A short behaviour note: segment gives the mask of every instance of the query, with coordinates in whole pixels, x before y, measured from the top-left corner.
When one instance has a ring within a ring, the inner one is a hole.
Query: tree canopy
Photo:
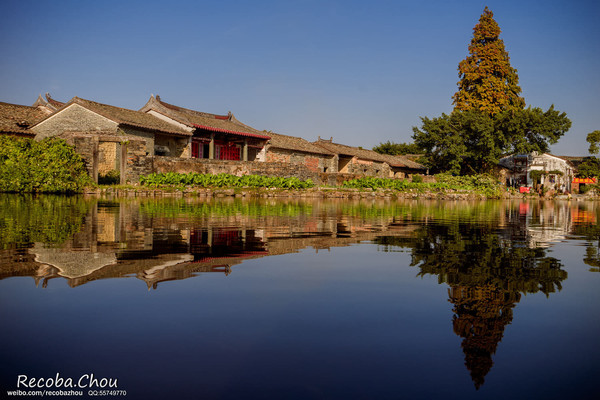
[[[521,89],[518,84],[517,70],[511,67],[508,54],[505,49],[503,40],[499,38],[501,30],[493,17],[493,13],[486,7],[473,31],[473,37],[469,46],[469,56],[459,63],[458,69],[459,73],[458,91],[453,96],[454,109],[463,111],[475,109],[493,115],[506,110],[518,110],[524,108],[525,102],[520,95]]]
[[[450,172],[454,174],[466,174],[488,172],[497,164],[501,156],[508,153],[548,152],[550,145],[554,144],[570,129],[571,123],[565,113],[557,110],[552,106],[546,111],[536,107],[525,108],[525,100],[519,96],[521,91],[516,70],[510,66],[508,54],[504,48],[504,42],[499,38],[500,30],[498,24],[494,21],[492,12],[486,7],[478,23],[475,27],[469,50],[470,55],[459,64],[459,75],[458,90],[453,97],[454,109],[450,115],[443,114],[436,118],[421,117],[422,126],[413,128],[413,137],[415,145],[425,151],[424,162],[433,172]]]
[[[372,150],[381,154],[395,155],[418,154],[422,153],[422,149],[414,143],[394,143],[390,141],[384,142],[386,143],[381,143],[377,146],[372,148]]]
[[[552,107],[544,112],[541,108],[529,108],[517,111],[505,111],[495,116],[476,110],[457,112],[431,119],[422,117],[422,128],[413,127],[415,143],[425,150],[424,162],[435,172],[447,171],[456,174],[466,174],[491,171],[503,154],[512,153],[548,152],[550,145],[555,143],[571,127],[571,122],[564,113],[559,112]]]
[[[600,130],[596,130],[588,134],[586,140],[590,145],[588,150],[590,154],[597,154],[600,150]]]

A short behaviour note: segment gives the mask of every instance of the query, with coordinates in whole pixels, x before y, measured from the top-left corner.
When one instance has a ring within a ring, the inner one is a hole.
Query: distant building
[[[571,162],[564,159],[547,153],[539,154],[536,151],[529,154],[510,155],[499,160],[499,165],[507,170],[506,179],[506,185],[514,187],[529,187],[534,189],[538,186],[550,190],[555,190],[559,192],[570,191],[572,190],[571,184],[574,178],[575,168]]]
[[[333,138],[327,140],[319,138],[314,144],[338,156],[338,161],[337,172],[387,178],[394,177],[403,178],[408,174],[413,174],[417,173],[422,174],[426,173],[426,168],[423,166],[402,156],[383,155],[374,151],[340,144],[333,142]]]
[[[329,151],[302,138],[291,136],[278,134],[269,132],[270,139],[266,148],[265,162],[281,162],[306,166],[310,170],[314,172],[334,173],[337,172],[338,160],[337,155]]]

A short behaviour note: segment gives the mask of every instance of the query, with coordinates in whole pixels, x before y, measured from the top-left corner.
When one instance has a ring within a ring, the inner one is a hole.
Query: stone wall
[[[140,175],[147,175],[153,172],[153,157],[149,157],[145,154],[147,149],[146,144],[143,140],[138,140],[132,139],[122,145],[121,176],[121,184],[138,183]]]
[[[91,134],[87,132],[65,132],[58,136],[74,147],[76,152],[82,156],[89,174],[96,183],[98,179],[98,173],[105,173],[104,170],[116,169],[120,172],[122,184],[138,182],[141,175],[146,175],[152,173],[152,158],[146,155],[146,141],[135,137],[105,133],[101,134]]]
[[[207,174],[214,174],[225,173],[238,176],[249,175],[278,176],[276,177],[297,177],[303,180],[311,178],[315,183],[320,182],[319,173],[310,170],[304,165],[296,165],[283,162],[263,162],[251,161],[247,162],[239,161],[177,158],[156,156],[152,158],[153,165],[152,172],[161,173],[173,172],[182,173],[188,173],[193,172]]]
[[[138,139],[144,140],[146,144],[146,148],[145,151],[147,155],[152,156],[155,154],[154,148],[155,142],[155,135],[154,133],[139,129],[136,129],[132,127],[125,127],[121,126],[120,129],[123,134],[136,137]]]
[[[387,163],[375,161],[358,159],[360,158],[354,156],[351,160],[346,159],[342,161],[343,166],[340,170],[340,172],[351,174],[384,178],[388,178],[393,175],[389,165]]]
[[[298,151],[283,149],[274,147],[270,147],[266,153],[266,162],[273,163],[283,163],[297,165],[303,165],[312,172],[337,172],[337,161],[335,157],[322,154],[316,154]]]
[[[189,138],[185,137],[180,137],[158,134],[158,132],[155,136],[154,142],[155,146],[161,146],[165,148],[168,148],[168,152],[167,156],[172,157],[190,158],[190,142]]]

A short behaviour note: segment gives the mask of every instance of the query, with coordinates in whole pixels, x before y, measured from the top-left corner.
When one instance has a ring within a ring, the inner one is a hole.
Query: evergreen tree
[[[493,13],[486,7],[477,24],[474,28],[474,33],[469,48],[469,56],[459,63],[458,69],[460,79],[458,83],[459,89],[453,96],[454,109],[463,111],[475,109],[493,115],[506,110],[522,109],[525,105],[524,99],[519,96],[521,89],[518,84],[517,70],[511,67],[508,54],[504,46],[503,40],[499,38],[501,30],[493,17]]]
[[[422,126],[413,128],[414,144],[425,151],[423,162],[434,172],[450,172],[454,174],[470,174],[492,171],[502,154],[513,153],[548,152],[551,145],[556,143],[569,129],[571,124],[565,113],[557,110],[552,106],[546,111],[536,107],[525,107],[525,100],[519,96],[521,91],[516,70],[510,66],[508,54],[505,49],[503,41],[499,38],[500,28],[493,18],[493,13],[486,7],[474,29],[474,35],[469,48],[470,55],[459,64],[459,89],[453,96],[454,109],[451,114],[432,119],[425,117],[421,118]],[[597,143],[596,136],[592,135],[591,144]]]

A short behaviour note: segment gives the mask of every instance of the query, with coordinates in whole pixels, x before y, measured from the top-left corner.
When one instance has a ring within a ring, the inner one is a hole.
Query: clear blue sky
[[[600,4],[597,0],[409,1],[257,1],[11,1],[3,0],[0,21],[0,101],[31,105],[40,93],[50,92],[55,99],[65,101],[75,96],[132,109],[140,109],[152,93],[161,95],[162,100],[189,108],[216,113],[233,112],[237,118],[253,127],[315,140],[319,135],[339,142],[369,148],[385,141],[411,142],[412,127],[420,124],[420,116],[434,117],[452,110],[451,97],[456,90],[458,62],[467,56],[473,28],[486,5],[493,11],[513,67],[517,69],[526,104],[546,108],[553,104],[571,118],[574,126],[552,150],[559,155],[587,155],[586,134],[600,127]]]

